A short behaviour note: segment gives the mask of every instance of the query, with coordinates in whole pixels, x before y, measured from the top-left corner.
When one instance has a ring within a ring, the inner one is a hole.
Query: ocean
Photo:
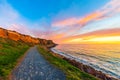
[[[59,45],[51,49],[54,52],[62,55],[69,58],[74,59],[86,65],[88,65],[99,71],[101,71],[106,74],[116,78],[120,79],[120,44],[105,44],[107,45],[103,44],[105,45],[101,44],[61,44],[63,45]]]

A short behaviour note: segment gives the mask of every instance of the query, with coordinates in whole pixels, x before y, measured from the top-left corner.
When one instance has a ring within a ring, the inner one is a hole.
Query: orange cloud
[[[107,37],[109,37],[105,40],[110,39],[111,39],[111,37],[114,37],[117,39],[120,39],[120,38],[118,38],[118,35],[120,37],[120,29],[109,29],[105,30],[100,30],[92,32],[87,33],[74,36],[68,37],[65,38],[61,40],[62,42],[60,43],[75,43],[73,42],[78,43],[86,43],[93,40],[94,43],[94,40],[97,40],[101,38],[101,40],[104,40],[106,36]],[[117,38],[115,37],[117,36]],[[102,39],[103,37],[104,39]],[[114,42],[114,38],[113,39]],[[120,40],[119,40],[119,41],[120,41]]]
[[[120,44],[120,36],[106,36],[104,37],[96,37],[85,40],[81,38],[72,39],[67,41],[66,42],[66,43],[73,44],[94,44],[92,43],[97,44],[102,44],[100,43],[105,44]]]
[[[53,36],[52,37],[51,35],[52,39],[56,40],[54,39],[61,39],[59,38],[66,36],[63,34],[57,34]]]
[[[75,24],[79,25],[83,25],[89,22],[90,21],[94,20],[95,19],[101,15],[102,14],[96,12],[91,14],[90,14],[82,18],[69,18],[61,21],[55,22],[52,24],[52,26],[59,27],[72,26],[77,25]]]
[[[101,13],[96,12],[91,14],[90,14],[83,18],[79,21],[79,24],[83,25],[91,21],[92,21],[101,16]]]
[[[117,14],[118,13],[120,13],[120,4],[119,0],[110,0],[110,2],[109,2],[99,9],[94,12],[82,17],[81,19],[81,17],[79,18],[80,17],[76,18],[77,17],[70,18],[63,20],[54,22],[52,25],[53,26],[62,27],[69,26],[73,26],[77,24],[82,26],[80,26],[80,27],[87,24],[88,23],[92,21],[99,20],[101,19],[110,17]]]
[[[114,29],[100,30],[96,31],[83,34],[77,35],[78,36],[74,36],[68,35],[71,37],[64,37],[69,33],[73,33],[73,35],[75,31],[76,32],[82,28],[82,27],[86,27],[83,25],[88,25],[89,27],[89,23],[91,23],[97,20],[101,21],[101,20],[105,18],[109,18],[116,15],[116,14],[120,13],[120,1],[118,0],[110,0],[109,2],[99,9],[94,12],[84,16],[69,18],[64,20],[58,21],[53,22],[52,26],[54,27],[58,27],[59,30],[58,32],[55,33],[59,33],[60,30],[61,33],[63,30],[63,33],[61,34],[56,34],[53,36],[51,36],[51,40],[52,39],[58,43],[70,43],[75,42],[77,43],[81,41],[83,42],[84,41],[96,39],[103,40],[105,39],[106,36],[107,38],[106,40],[111,38],[109,37],[115,37],[113,38],[120,39],[116,37],[113,36],[120,36],[120,29]],[[64,28],[67,31],[65,32],[64,32]],[[99,25],[98,27],[100,27]],[[102,38],[103,36],[104,38]],[[79,26],[76,26],[77,25]],[[69,26],[71,27],[68,27]],[[103,39],[100,39],[101,38]]]

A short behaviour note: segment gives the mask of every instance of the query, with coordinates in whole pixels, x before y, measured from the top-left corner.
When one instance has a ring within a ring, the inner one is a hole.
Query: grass
[[[16,41],[18,42],[12,40],[0,38],[0,80],[1,78],[3,79],[7,79],[7,77],[10,73],[11,71],[15,66],[18,58],[20,58],[30,46],[30,45],[27,44],[20,41]],[[66,61],[62,59],[51,54],[51,52],[46,49],[44,49],[46,48],[42,46],[38,46],[38,49],[43,56],[52,64],[59,68],[66,74],[67,80],[98,80],[98,79],[88,74],[81,71],[77,68],[73,66]]]
[[[13,69],[16,64],[17,59],[25,53],[25,52],[29,47],[29,45],[22,42],[18,41],[17,42],[12,40],[1,38],[0,39],[0,78],[6,79],[6,78],[10,73],[12,69]]]
[[[44,46],[38,46],[38,49],[40,53],[41,54],[52,64],[59,68],[60,69],[66,74],[67,80],[99,80],[97,78],[93,77],[93,76],[88,74],[84,72],[83,72],[69,63],[66,61],[60,58],[55,56],[49,51],[48,52],[48,48],[47,50]]]

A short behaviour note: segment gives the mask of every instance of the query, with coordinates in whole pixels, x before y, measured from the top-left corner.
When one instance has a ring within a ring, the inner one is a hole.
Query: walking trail
[[[27,53],[27,54],[24,59],[20,64],[12,73],[12,80],[65,80],[65,78],[66,78],[64,73],[63,72],[52,65],[47,61],[45,60],[41,54],[40,55],[37,49],[37,47],[34,47],[30,49]]]

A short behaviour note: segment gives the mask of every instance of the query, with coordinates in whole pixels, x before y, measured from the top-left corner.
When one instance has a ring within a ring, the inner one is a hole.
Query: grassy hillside
[[[49,51],[45,48],[42,46],[38,46],[38,49],[41,54],[51,63],[62,70],[63,70],[66,75],[67,79],[68,80],[98,80],[98,79],[88,74],[81,71],[77,68],[73,66],[66,61],[62,59],[52,55],[50,51]]]
[[[6,78],[7,76],[11,71],[14,67],[18,58],[25,53],[25,51],[30,47],[28,45],[24,43],[19,41],[19,42],[14,41],[12,40],[0,38],[0,78]]]
[[[0,38],[0,80],[1,80],[1,78],[5,79],[9,74],[16,64],[17,59],[21,57],[30,46],[27,44],[20,41],[16,41],[18,42],[12,40]],[[41,46],[38,47],[38,48],[41,54],[51,63],[57,67],[64,71],[67,77],[67,80],[97,80],[96,78],[88,74],[81,71],[77,68],[73,66],[66,61],[60,58],[53,56],[48,50]]]

